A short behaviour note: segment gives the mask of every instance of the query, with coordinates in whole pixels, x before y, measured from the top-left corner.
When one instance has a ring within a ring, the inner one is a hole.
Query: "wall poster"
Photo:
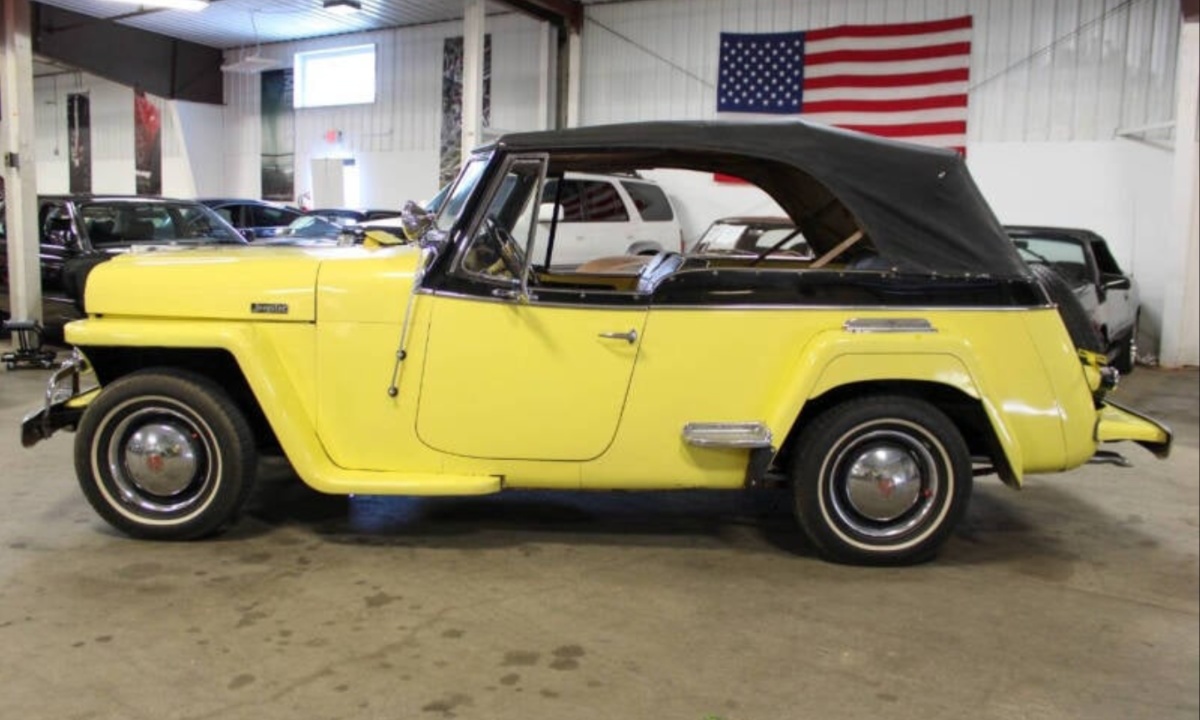
[[[293,100],[294,84],[293,70],[289,68],[268,71],[261,73],[261,190],[263,199],[293,203],[294,199],[294,173],[295,153],[294,149],[295,115]]]
[[[134,97],[136,195],[162,195],[162,145],[160,112],[144,91],[137,90]]]
[[[462,86],[464,58],[463,37],[445,38],[442,86],[442,112],[439,175],[439,188],[455,178],[462,162],[461,154],[462,112]],[[490,127],[491,35],[485,35],[483,60],[482,127]]]
[[[81,92],[67,95],[69,158],[69,192],[73,194],[87,194],[92,192],[92,157],[90,115],[90,96]]]

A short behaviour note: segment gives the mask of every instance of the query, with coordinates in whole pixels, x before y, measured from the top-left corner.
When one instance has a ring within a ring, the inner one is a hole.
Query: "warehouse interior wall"
[[[1195,246],[1195,213],[1189,224],[1171,203],[1186,180],[1176,168],[1178,150],[1166,125],[1175,118],[1181,29],[1177,0],[967,0],[860,2],[821,0],[647,0],[588,6],[581,40],[580,124],[717,118],[715,91],[719,32],[799,30],[851,23],[909,22],[967,15],[973,18],[967,160],[1002,222],[1088,227],[1107,237],[1119,261],[1139,279],[1144,299],[1143,349],[1156,356],[1166,344],[1169,364],[1196,364],[1196,272],[1179,279]],[[429,197],[437,190],[444,40],[462,34],[461,21],[227,51],[230,63],[253,53],[290,68],[295,52],[366,43],[376,43],[379,73],[376,103],[295,111],[295,195],[310,191],[313,159],[352,158],[360,180],[362,206],[392,207]],[[224,108],[155,100],[163,114],[163,194],[185,196],[218,194],[261,198],[260,143],[260,75],[228,73]],[[37,80],[39,191],[67,191],[66,94],[87,91],[92,102],[94,191],[133,193],[132,89],[79,73]],[[483,134],[546,128],[547,25],[515,12],[486,18],[492,51],[490,126]],[[675,199],[687,239],[695,239],[716,217],[775,212],[758,194],[689,174],[655,174]]]
[[[426,200],[437,191],[442,112],[442,73],[444,40],[462,35],[462,22],[444,23],[270,45],[227,53],[227,61],[234,62],[250,52],[276,61],[278,67],[291,67],[296,52],[370,43],[377,45],[377,93],[374,105],[297,109],[295,116],[295,195],[312,191],[311,160],[327,158],[353,159],[359,170],[362,206],[397,208],[407,200]],[[504,131],[545,129],[547,112],[539,107],[540,88],[545,79],[544,34],[548,25],[516,13],[487,16],[485,33],[492,38],[490,128]],[[225,147],[226,188],[230,195],[260,197],[260,78],[257,74],[226,74]]]
[[[1158,358],[1166,318],[1178,316],[1185,299],[1196,295],[1194,274],[1182,292],[1171,293],[1169,279],[1178,278],[1186,259],[1174,237],[1182,223],[1172,211],[1174,150],[1168,125],[1174,118],[1180,29],[1178,0],[970,0],[858,2],[819,0],[649,0],[588,6],[583,38],[582,125],[661,119],[717,119],[715,90],[719,33],[803,30],[839,25],[914,22],[969,15],[973,18],[967,161],[1002,222],[1053,224],[1094,229],[1109,240],[1119,261],[1139,279],[1144,299],[1143,350]],[[723,215],[762,214],[760,197],[694,179],[678,184],[668,175],[659,178],[685,211],[685,231],[693,238],[712,220]],[[1179,338],[1184,322],[1167,322],[1167,345],[1192,348],[1167,358],[1170,364],[1200,364],[1194,345]]]
[[[34,83],[37,129],[38,190],[40,194],[64,194],[69,192],[68,95],[79,93],[87,95],[90,103],[90,133],[92,172],[92,192],[99,194],[132,194],[136,191],[135,170],[134,89],[84,72],[75,72],[38,77]],[[202,165],[195,168],[188,155],[188,143],[175,105],[197,105],[148,96],[161,117],[162,155],[162,195],[178,197],[196,197],[198,177],[211,187],[212,168]],[[201,122],[187,124],[188,133],[199,134],[198,140],[213,134]],[[220,115],[202,109],[206,122],[216,121],[217,134],[210,148],[219,146]]]

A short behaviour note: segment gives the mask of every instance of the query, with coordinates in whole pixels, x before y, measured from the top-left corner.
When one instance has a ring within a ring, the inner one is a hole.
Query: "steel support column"
[[[0,150],[3,158],[4,206],[7,241],[10,312],[14,320],[42,320],[37,212],[36,153],[30,0],[4,0],[0,46]]]

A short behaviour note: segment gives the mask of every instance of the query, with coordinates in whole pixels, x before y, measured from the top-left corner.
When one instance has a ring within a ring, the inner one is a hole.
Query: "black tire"
[[[970,455],[960,432],[945,414],[925,400],[891,395],[854,399],[829,408],[810,422],[799,435],[791,473],[797,517],[807,536],[822,556],[835,562],[878,565],[917,563],[931,558],[951,534],[968,506],[973,480]]]
[[[1107,350],[1104,339],[1067,281],[1052,268],[1040,263],[1029,263],[1029,267],[1055,304],[1075,347],[1105,355]]]
[[[78,428],[74,452],[77,477],[85,496],[98,514],[117,529],[133,537],[167,540],[191,540],[216,533],[236,517],[255,483],[257,458],[253,433],[242,412],[220,387],[203,376],[166,367],[136,372],[110,383],[87,409]]]
[[[1119,342],[1115,355],[1110,364],[1123,375],[1127,375],[1133,372],[1136,365],[1138,328],[1140,316],[1139,314],[1128,334]]]

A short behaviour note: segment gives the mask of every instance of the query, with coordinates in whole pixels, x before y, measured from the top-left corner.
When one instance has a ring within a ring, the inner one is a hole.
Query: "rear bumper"
[[[1098,410],[1095,437],[1097,442],[1133,441],[1149,450],[1158,457],[1164,459],[1169,456],[1173,438],[1170,428],[1150,417],[1106,399]]]
[[[76,350],[51,377],[46,387],[44,407],[25,416],[21,428],[21,442],[24,447],[30,447],[50,437],[59,430],[75,430],[87,406],[99,392],[98,386],[81,392],[81,376],[89,370],[86,359]]]

